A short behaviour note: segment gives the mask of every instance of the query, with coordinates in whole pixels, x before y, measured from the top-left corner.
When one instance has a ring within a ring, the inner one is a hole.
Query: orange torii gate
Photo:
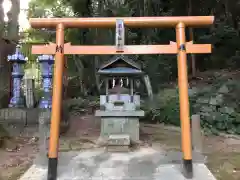
[[[211,53],[211,44],[194,44],[191,42],[186,42],[185,30],[187,26],[192,27],[207,26],[213,24],[214,18],[213,16],[188,16],[184,17],[117,17],[95,18],[34,18],[30,19],[30,23],[33,28],[56,28],[56,44],[52,43],[45,45],[37,45],[32,47],[32,54],[55,54],[55,63],[53,89],[51,124],[50,135],[48,173],[48,180],[56,180],[57,176],[58,149],[60,116],[62,97],[62,92],[64,61],[64,54],[100,55],[113,54],[177,54],[178,70],[179,99],[180,103],[180,113],[182,141],[183,163],[184,170],[187,176],[191,178],[193,176],[192,153],[190,125],[189,108],[188,87],[187,68],[187,53]],[[115,28],[117,19],[121,19],[126,27],[133,28],[155,28],[159,27],[176,28],[176,42],[171,42],[167,45],[124,45],[121,51],[115,46],[88,46],[82,45],[78,46],[74,46],[69,43],[64,43],[64,32],[65,28]]]

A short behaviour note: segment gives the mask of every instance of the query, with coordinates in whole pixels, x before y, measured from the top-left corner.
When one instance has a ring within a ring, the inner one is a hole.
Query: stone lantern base
[[[19,98],[13,97],[10,101],[9,107],[16,108],[24,108],[25,106],[25,99],[22,97],[17,97]]]

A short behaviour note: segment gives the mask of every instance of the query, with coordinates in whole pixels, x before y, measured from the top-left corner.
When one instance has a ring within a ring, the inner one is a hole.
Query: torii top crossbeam
[[[134,28],[167,27],[174,27],[180,22],[184,23],[186,25],[184,26],[189,26],[193,27],[195,26],[199,27],[206,26],[213,24],[214,18],[213,16],[181,16],[179,17],[117,17],[95,18],[40,18],[32,18],[30,19],[30,23],[33,28],[44,28],[55,27],[59,24],[63,24],[65,26],[63,27],[75,28],[73,27],[80,28],[111,28],[115,27],[117,18],[118,19],[122,19],[124,21],[124,25],[127,27]]]
[[[176,28],[180,23],[184,25],[184,27],[200,27],[209,25],[213,24],[214,18],[213,16],[182,16],[178,17],[115,17],[93,18],[30,18],[30,25],[34,28],[54,28],[59,29],[58,27],[60,24],[61,29],[70,28],[114,28],[116,25],[116,21],[119,19],[123,20],[124,26],[134,28],[146,28],[150,27],[154,28],[161,27],[169,27]],[[177,44],[172,42],[170,45],[125,45],[122,52],[117,52],[115,46],[88,46],[84,45],[76,46],[72,46],[70,43],[64,44],[64,54],[82,54],[86,55],[91,54],[91,55],[116,54],[122,53],[127,54],[177,54]],[[186,44],[186,53],[211,53],[211,45],[207,44],[193,44],[190,42]],[[51,43],[44,46],[32,46],[32,54],[55,54],[55,50],[58,45]],[[63,44],[60,46],[63,47]],[[88,50],[91,49],[91,51]]]

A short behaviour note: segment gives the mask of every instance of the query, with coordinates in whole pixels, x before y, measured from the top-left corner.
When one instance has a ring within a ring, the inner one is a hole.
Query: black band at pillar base
[[[47,180],[56,180],[57,178],[57,169],[58,159],[56,158],[49,158],[48,167],[48,175]]]
[[[185,178],[190,179],[194,178],[193,177],[193,167],[192,160],[183,160],[183,173],[185,177]]]

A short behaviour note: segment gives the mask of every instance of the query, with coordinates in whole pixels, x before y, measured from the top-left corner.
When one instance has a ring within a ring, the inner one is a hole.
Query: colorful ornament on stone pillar
[[[52,81],[53,73],[54,57],[51,55],[42,55],[38,57],[38,61],[40,64],[40,68],[42,79],[43,91],[43,95],[39,103],[39,107],[45,109],[51,109],[52,103]]]
[[[26,58],[24,56],[20,51],[20,46],[17,46],[14,54],[8,56],[8,61],[12,63],[12,79],[13,83],[12,88],[12,96],[9,105],[9,107],[15,107],[19,108],[20,107],[24,107],[25,105],[24,97],[23,96],[21,90],[22,79],[24,75],[24,71],[23,66],[26,62]]]

